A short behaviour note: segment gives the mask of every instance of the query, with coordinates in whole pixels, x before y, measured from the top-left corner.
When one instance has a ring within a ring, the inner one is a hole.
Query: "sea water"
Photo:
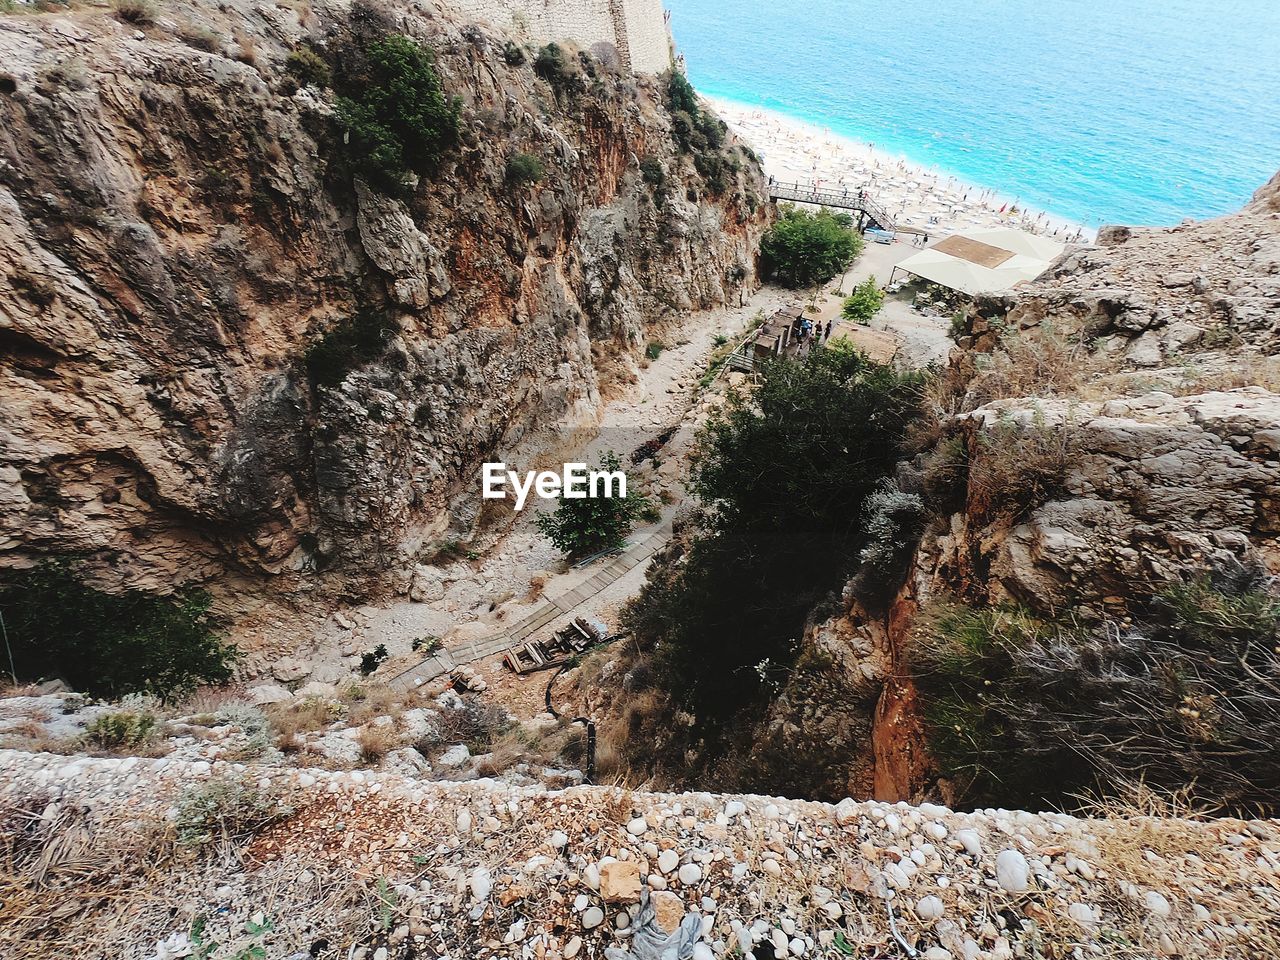
[[[1231,212],[1280,168],[1280,0],[723,0],[666,0],[675,38],[693,84],[703,93],[782,112],[865,142],[1075,222],[1164,225]]]

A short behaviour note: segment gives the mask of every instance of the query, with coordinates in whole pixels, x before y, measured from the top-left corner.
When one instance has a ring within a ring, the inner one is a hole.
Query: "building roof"
[[[993,228],[968,231],[947,237],[896,265],[900,269],[954,290],[973,295],[1006,291],[1018,283],[1039,277],[1062,252],[1064,245],[1059,242],[1011,228]]]

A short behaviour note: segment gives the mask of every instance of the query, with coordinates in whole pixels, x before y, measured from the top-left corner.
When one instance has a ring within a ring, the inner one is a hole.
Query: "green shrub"
[[[394,194],[403,192],[410,172],[426,175],[433,170],[443,153],[458,140],[461,100],[445,96],[432,52],[407,36],[392,33],[370,43],[365,53],[366,68],[361,75],[345,77],[343,87],[350,95],[339,96],[336,105],[337,120],[347,143],[347,160],[353,173],[375,188]]]
[[[838,218],[825,208],[815,212],[783,204],[778,220],[766,234],[761,243],[762,275],[784,286],[794,288],[811,287],[826,281],[849,266],[862,250],[863,241],[856,231],[842,224]]]
[[[650,341],[647,345],[645,351],[645,355],[648,360],[657,360],[667,345],[660,341]]]
[[[870,320],[882,307],[885,299],[884,292],[880,289],[873,275],[855,288],[851,296],[846,299],[842,307],[842,317],[847,321],[863,325],[869,324]]]
[[[385,645],[380,643],[373,650],[364,652],[362,655],[359,669],[362,675],[368,676],[375,672],[382,663],[388,658],[389,654]]]
[[[522,47],[508,40],[504,46],[503,54],[505,62],[510,66],[516,67],[521,66],[526,62],[526,55]]]
[[[388,340],[400,329],[394,319],[381,311],[363,310],[354,316],[347,318],[309,346],[305,355],[305,365],[310,379],[316,386],[333,387],[339,385],[351,372],[381,356],[385,351]]]
[[[299,47],[288,54],[285,64],[287,71],[301,84],[323,88],[329,86],[331,79],[331,72],[328,64],[316,51],[309,47]]]
[[[536,156],[525,153],[515,153],[508,159],[506,169],[506,177],[509,182],[518,186],[539,182],[544,178],[546,170],[542,161]]]
[[[695,712],[704,731],[768,696],[788,672],[806,617],[816,601],[846,582],[868,540],[861,508],[897,463],[901,441],[918,404],[922,377],[878,365],[838,345],[799,359],[778,360],[762,368],[762,384],[750,395],[731,394],[723,412],[711,419],[699,438],[690,486],[705,508],[700,525],[668,555],[652,565],[641,595],[624,612],[624,625],[644,644],[653,644],[668,687],[683,706]]]
[[[176,700],[201,684],[229,681],[236,650],[222,641],[209,616],[210,597],[201,591],[184,589],[166,596],[135,590],[107,594],[85,584],[69,560],[52,560],[26,571],[9,574],[0,591],[0,611],[4,616],[16,670],[20,677],[39,678],[60,677],[76,690],[114,700],[131,693],[147,693],[165,701]]]
[[[98,715],[86,726],[84,736],[91,745],[107,750],[114,750],[139,746],[151,738],[157,726],[157,720],[154,714],[145,710],[124,709]]]
[[[635,523],[644,513],[648,501],[629,485],[626,497],[588,496],[577,498],[560,498],[555,513],[540,513],[535,518],[536,526],[553,544],[571,557],[579,557],[622,546]],[[620,472],[620,460],[613,452],[601,456],[599,470],[611,472]]]
[[[685,75],[677,70],[672,70],[669,75],[667,86],[669,108],[673,111],[681,111],[692,117],[698,116],[699,108],[695,91]]]
[[[560,86],[575,78],[578,72],[566,51],[556,43],[552,42],[545,45],[538,51],[534,63],[535,72],[554,86]]]
[[[243,842],[283,812],[246,779],[230,776],[222,776],[189,786],[183,790],[176,803],[177,812],[175,825],[178,842],[184,846],[201,847],[217,842]]]
[[[643,158],[640,162],[641,175],[645,182],[659,191],[665,183],[665,173],[659,160],[652,156]]]

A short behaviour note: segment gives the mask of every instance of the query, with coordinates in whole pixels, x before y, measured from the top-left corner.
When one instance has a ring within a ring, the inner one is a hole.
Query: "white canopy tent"
[[[1062,252],[1064,245],[1059,242],[1011,228],[975,229],[947,237],[896,265],[890,276],[891,283],[895,272],[901,270],[969,295],[1002,292],[1021,282],[1039,277]]]

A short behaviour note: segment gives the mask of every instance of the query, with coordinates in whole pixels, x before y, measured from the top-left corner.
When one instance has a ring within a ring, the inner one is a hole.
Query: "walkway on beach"
[[[771,179],[768,186],[771,199],[798,202],[854,211],[859,214],[858,227],[860,231],[873,226],[891,233],[897,229],[895,220],[884,207],[875,201],[863,189],[852,192],[845,190],[821,189],[814,183],[782,182]]]
[[[672,520],[669,514],[663,521],[619,554],[598,561],[598,568],[592,576],[568,592],[545,601],[525,617],[488,637],[468,641],[437,650],[389,678],[385,684],[393,690],[408,691],[460,665],[488,657],[525,642],[532,635],[573,612],[576,608],[608,587],[628,572],[649,559],[669,541],[672,530]]]

